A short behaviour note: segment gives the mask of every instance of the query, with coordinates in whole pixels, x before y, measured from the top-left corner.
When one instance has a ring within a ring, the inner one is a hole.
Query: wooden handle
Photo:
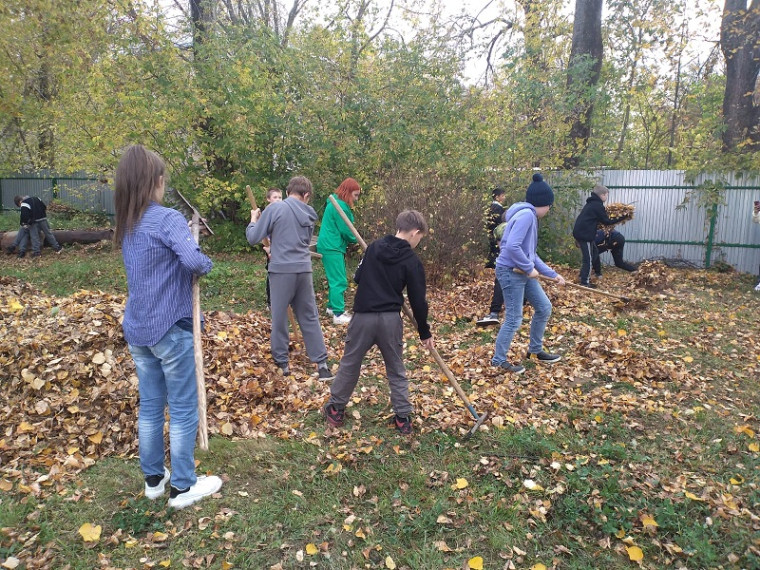
[[[568,281],[565,281],[565,286],[581,290],[595,294],[605,296],[626,302],[630,301],[629,297],[617,295],[600,290],[588,287]],[[556,283],[553,278],[539,274],[539,279],[552,283]],[[512,270],[516,273],[525,274],[525,272],[516,267]]]
[[[251,205],[252,209],[258,209],[255,198],[249,185],[246,185],[246,191],[248,199]]]
[[[207,402],[204,376],[201,331],[201,313],[198,275],[194,275],[192,282],[193,339],[198,401],[198,413],[199,417],[198,430],[198,446],[203,450],[208,450]],[[191,224],[191,232],[197,244],[199,240],[200,219],[197,213],[194,213]]]
[[[367,248],[367,243],[363,239],[354,226],[343,210],[332,195],[329,195],[328,198],[335,208],[352,233],[356,237],[357,241],[365,252]]]

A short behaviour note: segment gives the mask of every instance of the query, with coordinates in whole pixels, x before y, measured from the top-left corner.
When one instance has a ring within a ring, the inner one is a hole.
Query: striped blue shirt
[[[180,212],[152,202],[134,229],[123,238],[122,253],[127,277],[128,295],[123,323],[124,337],[129,344],[136,346],[154,346],[178,320],[192,317],[192,275],[206,275],[213,267],[212,261],[201,252],[191,233],[186,220]]]

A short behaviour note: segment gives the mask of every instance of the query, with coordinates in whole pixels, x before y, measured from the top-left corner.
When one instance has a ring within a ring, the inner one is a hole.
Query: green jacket
[[[329,199],[328,199],[321,223],[316,248],[318,252],[322,253],[331,251],[345,253],[348,243],[356,243],[356,238],[341,217]],[[350,221],[354,223],[354,217],[351,208],[334,194],[333,196]]]

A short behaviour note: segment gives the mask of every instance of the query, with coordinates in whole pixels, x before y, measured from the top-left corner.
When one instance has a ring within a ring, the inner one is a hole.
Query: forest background
[[[233,252],[247,247],[238,228],[248,218],[244,187],[249,183],[261,199],[267,186],[284,186],[294,173],[309,176],[318,192],[314,205],[321,210],[327,194],[349,175],[357,179],[364,190],[357,221],[368,239],[387,230],[401,207],[415,207],[428,215],[436,238],[427,244],[424,256],[445,275],[470,270],[480,259],[470,253],[484,241],[479,204],[486,205],[492,186],[506,186],[512,200],[521,199],[532,169],[551,170],[559,205],[544,232],[555,232],[547,256],[568,251],[567,223],[580,194],[589,191],[597,168],[738,171],[758,169],[760,97],[755,86],[759,69],[760,5],[746,0],[706,1],[673,0],[518,0],[513,3],[483,3],[483,9],[453,14],[438,2],[399,0],[182,1],[80,0],[5,2],[0,8],[0,74],[0,174],[22,171],[85,172],[110,179],[124,145],[140,142],[159,152],[169,164],[172,183],[214,220],[219,246]]]

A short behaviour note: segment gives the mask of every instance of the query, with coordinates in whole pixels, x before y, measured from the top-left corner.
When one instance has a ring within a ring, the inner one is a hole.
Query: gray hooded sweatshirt
[[[265,208],[258,222],[249,224],[246,229],[246,238],[251,245],[255,245],[268,236],[271,240],[271,257],[268,270],[271,273],[304,273],[312,271],[311,258],[309,247],[317,218],[315,210],[310,206],[293,197],[289,197],[282,201],[273,203]]]

